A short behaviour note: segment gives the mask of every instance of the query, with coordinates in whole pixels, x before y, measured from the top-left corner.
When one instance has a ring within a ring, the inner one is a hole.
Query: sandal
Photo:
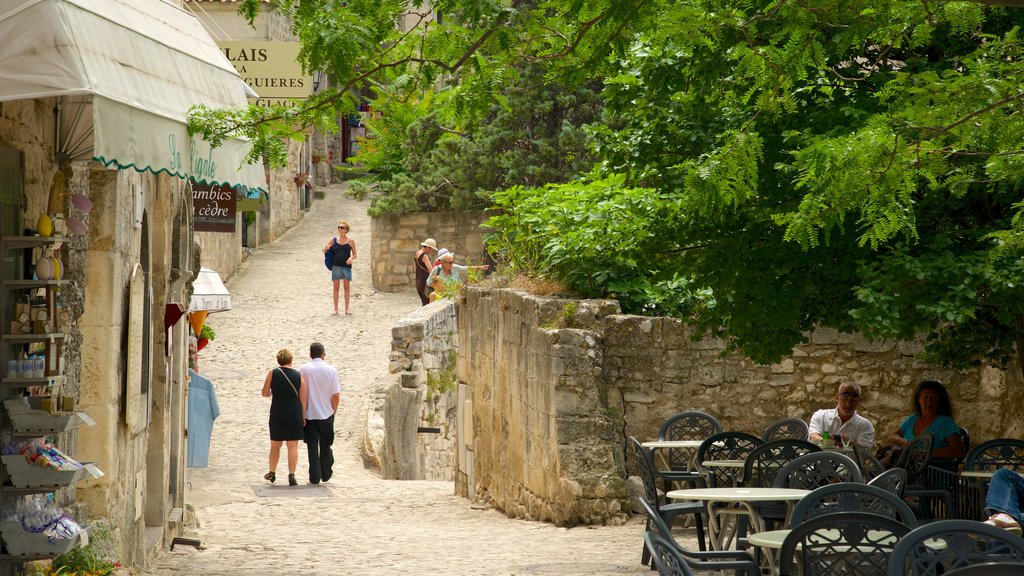
[[[264,479],[269,481],[272,483],[274,483],[276,479],[276,473],[273,471],[271,471],[264,475]]]
[[[989,517],[984,523],[1000,528],[1017,535],[1022,535],[1022,528],[1018,521],[1008,514],[1000,512]]]
[[[298,483],[296,479],[294,474],[289,474],[288,476],[288,480],[289,486],[294,486],[298,485]]]

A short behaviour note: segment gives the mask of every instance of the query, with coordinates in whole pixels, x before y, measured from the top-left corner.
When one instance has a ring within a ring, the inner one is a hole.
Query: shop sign
[[[236,190],[228,185],[199,183],[192,181],[193,197],[193,210],[194,230],[200,232],[215,232],[234,233],[236,229]]]
[[[295,42],[280,42],[249,40],[240,41],[216,41],[219,47],[238,72],[244,82],[258,94],[258,98],[249,97],[249,103],[263,106],[276,105],[294,106],[311,94],[312,79],[303,73],[298,57],[301,43]]]

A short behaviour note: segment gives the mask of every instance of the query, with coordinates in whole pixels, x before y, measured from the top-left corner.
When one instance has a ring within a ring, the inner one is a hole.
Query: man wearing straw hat
[[[428,238],[420,244],[421,249],[416,252],[414,257],[416,278],[416,290],[421,300],[421,304],[425,305],[429,303],[429,299],[426,291],[427,285],[426,280],[433,266],[431,254],[437,251],[437,246],[434,238]]]

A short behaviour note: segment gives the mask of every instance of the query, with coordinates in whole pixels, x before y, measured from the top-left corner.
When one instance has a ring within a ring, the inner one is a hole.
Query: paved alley
[[[387,369],[392,324],[420,305],[414,292],[395,294],[374,292],[369,276],[370,234],[366,205],[343,196],[337,189],[328,189],[303,221],[273,244],[259,249],[226,283],[232,294],[233,310],[211,314],[208,321],[218,336],[199,355],[199,371],[215,383],[222,415],[215,421],[208,469],[188,469],[188,501],[195,509],[198,525],[188,527],[186,535],[203,541],[200,550],[183,545],[162,553],[144,574],[153,576],[270,574],[285,575],[577,575],[652,574],[639,564],[643,521],[635,517],[624,526],[562,529],[548,524],[510,519],[498,512],[454,495],[452,482],[381,480],[375,471],[364,469],[359,451],[369,389],[375,377]],[[325,497],[276,496],[287,488],[286,454],[283,450],[274,497],[258,497],[254,487],[264,487],[269,443],[267,424],[270,400],[259,395],[266,373],[276,366],[275,353],[282,347],[293,351],[295,369],[308,361],[309,343],[320,340],[326,347],[326,361],[340,370],[342,397],[337,422],[335,476],[326,484],[306,486],[306,448],[300,443],[297,494],[323,489]],[[354,267],[352,315],[331,316],[331,282],[319,250],[333,234],[339,218],[350,221],[359,256]]]

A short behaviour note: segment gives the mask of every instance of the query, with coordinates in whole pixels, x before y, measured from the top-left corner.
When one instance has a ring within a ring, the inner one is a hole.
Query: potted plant
[[[204,324],[197,338],[197,351],[202,350],[207,345],[209,341],[214,340],[216,336],[214,331],[208,324]]]

